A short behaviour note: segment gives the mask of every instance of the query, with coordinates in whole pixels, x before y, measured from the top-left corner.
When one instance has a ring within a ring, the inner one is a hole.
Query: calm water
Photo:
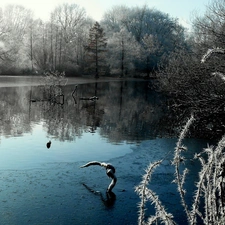
[[[32,100],[39,100],[42,96],[40,87],[2,87],[0,96],[1,112],[1,146],[0,169],[16,169],[37,167],[44,162],[68,162],[93,160],[93,158],[100,160],[107,160],[113,157],[123,155],[131,151],[130,146],[140,142],[140,141],[154,138],[158,135],[156,130],[157,122],[161,112],[158,99],[150,90],[145,82],[119,82],[84,84],[79,85],[73,99],[71,95],[74,89],[74,85],[69,85],[64,88],[65,97],[63,105],[39,101],[29,101]],[[80,100],[80,98],[96,96],[100,99],[95,101],[85,100]],[[46,148],[46,144],[50,139],[52,143],[50,150]]]
[[[148,82],[121,81],[78,84],[77,90],[72,97],[71,93],[75,90],[75,84],[68,85],[63,88],[64,98],[64,104],[53,104],[49,102],[38,100],[43,99],[43,91],[35,80],[35,86],[30,86],[34,80],[18,80],[12,83],[12,77],[1,81],[0,97],[0,224],[137,224],[137,204],[139,200],[133,189],[139,182],[148,163],[163,158],[169,151],[173,151],[176,139],[170,138],[170,129],[161,123],[164,112],[159,96],[152,91]],[[85,170],[78,169],[83,164],[92,160],[112,162],[116,167],[118,172],[118,183],[115,189],[116,201],[110,202],[105,194],[105,190],[109,182],[102,170],[95,167]],[[153,188],[160,190],[165,197],[167,206],[176,204],[173,192],[177,189],[171,186],[173,174],[169,164],[169,159],[158,173]],[[192,148],[191,153],[199,150],[207,144],[199,140],[189,140],[187,144]],[[83,185],[84,183],[92,189],[97,190],[102,194],[96,195]],[[99,100],[93,101],[84,99],[97,96]],[[51,147],[47,149],[46,144],[50,139],[52,143]],[[166,189],[171,190],[169,196],[164,193]],[[193,168],[193,162],[187,165]],[[193,176],[188,182],[194,181]],[[168,180],[168,187],[164,184]],[[173,200],[168,199],[173,195]],[[179,209],[175,214],[180,214]],[[56,100],[62,103],[61,99]]]

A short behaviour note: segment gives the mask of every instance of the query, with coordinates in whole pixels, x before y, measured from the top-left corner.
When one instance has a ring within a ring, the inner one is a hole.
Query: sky
[[[150,8],[154,8],[168,14],[174,18],[178,18],[181,24],[187,27],[190,27],[190,20],[193,13],[204,14],[206,7],[210,2],[210,0],[0,0],[0,7],[3,8],[8,4],[17,4],[22,5],[34,11],[35,17],[38,18],[38,17],[46,21],[50,18],[50,14],[54,9],[54,8],[60,4],[65,3],[74,3],[79,5],[85,8],[88,15],[97,21],[101,21],[100,20],[105,11],[112,9],[111,8],[116,5],[137,6],[142,6],[146,3]]]

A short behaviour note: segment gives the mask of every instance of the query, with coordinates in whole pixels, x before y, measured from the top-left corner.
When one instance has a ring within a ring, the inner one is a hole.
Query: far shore
[[[26,76],[20,75],[22,76],[14,75],[16,76],[10,75],[0,75],[0,87],[8,87],[27,86],[34,86],[43,85],[45,81],[44,78],[44,76]],[[144,81],[144,79],[138,78],[128,78],[122,77],[124,78],[114,77],[101,77],[96,79],[96,78],[88,76],[86,77],[82,76],[84,77],[65,77],[64,81],[66,85],[81,84],[89,83],[102,82],[119,81],[126,80],[133,81],[131,80],[140,81]]]

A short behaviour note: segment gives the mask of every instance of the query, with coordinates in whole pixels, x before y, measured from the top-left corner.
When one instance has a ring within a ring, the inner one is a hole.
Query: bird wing
[[[92,161],[90,162],[89,162],[86,164],[80,167],[81,168],[88,167],[93,165],[97,165],[101,166],[101,163],[97,161]]]

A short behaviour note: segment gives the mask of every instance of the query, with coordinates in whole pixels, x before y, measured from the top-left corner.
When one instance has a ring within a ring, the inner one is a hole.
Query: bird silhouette
[[[111,192],[114,187],[115,186],[117,181],[117,176],[116,178],[115,171],[116,173],[114,166],[113,166],[110,164],[102,162],[103,163],[96,161],[92,161],[80,167],[81,168],[89,167],[90,166],[97,165],[105,168],[106,170],[106,172],[107,176],[111,178],[112,180],[107,189],[107,192]]]
[[[46,147],[49,148],[51,147],[51,141],[49,141],[48,143],[47,141]]]

